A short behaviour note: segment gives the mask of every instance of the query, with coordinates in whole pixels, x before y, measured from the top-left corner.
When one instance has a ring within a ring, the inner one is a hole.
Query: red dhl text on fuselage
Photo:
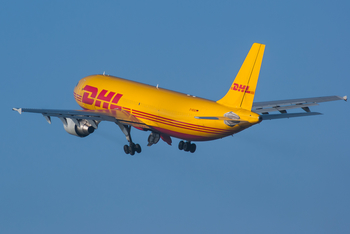
[[[94,75],[81,79],[74,90],[74,96],[79,105],[83,108],[92,110],[115,109],[125,110],[146,124],[160,131],[166,132],[169,135],[184,139],[192,137],[196,140],[204,140],[220,138],[240,131],[258,122],[257,114],[251,112],[246,110],[230,108],[220,105],[213,101],[188,95],[181,93],[144,84],[116,77],[100,75]],[[196,116],[221,116],[230,111],[232,111],[240,116],[247,116],[247,123],[236,125],[233,127],[228,126],[223,121],[201,120],[194,118]],[[243,89],[246,93],[250,87],[244,87]]]

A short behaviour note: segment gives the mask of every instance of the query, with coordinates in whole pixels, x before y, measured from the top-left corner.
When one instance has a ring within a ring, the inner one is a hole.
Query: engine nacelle
[[[241,123],[238,121],[234,121],[235,118],[236,119],[240,119],[240,117],[236,114],[233,112],[231,111],[226,113],[225,112],[224,117],[229,117],[227,118],[233,119],[232,121],[230,120],[224,120],[224,123],[229,126],[231,127],[236,126],[234,125]]]
[[[157,144],[160,138],[160,134],[155,132],[151,132],[151,133],[148,138],[148,145],[146,146],[150,146],[154,144]]]
[[[89,135],[94,132],[95,128],[86,120],[79,120],[81,121],[76,120],[77,124],[78,122],[79,124],[78,126],[72,119],[68,118],[66,118],[66,123],[64,123],[64,128],[69,134],[81,137],[85,137]]]

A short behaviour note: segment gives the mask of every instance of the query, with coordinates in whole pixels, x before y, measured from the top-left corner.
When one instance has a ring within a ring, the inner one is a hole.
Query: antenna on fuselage
[[[158,90],[159,85],[158,83],[156,87]]]
[[[103,75],[105,75],[105,71],[104,70]]]

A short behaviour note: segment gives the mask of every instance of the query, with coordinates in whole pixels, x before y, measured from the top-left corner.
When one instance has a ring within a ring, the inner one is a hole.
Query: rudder
[[[252,107],[256,88],[260,70],[264,52],[265,45],[257,43],[254,43],[251,48],[240,69],[236,77],[229,90],[223,98],[216,102],[226,106],[238,108],[242,108],[250,111]]]

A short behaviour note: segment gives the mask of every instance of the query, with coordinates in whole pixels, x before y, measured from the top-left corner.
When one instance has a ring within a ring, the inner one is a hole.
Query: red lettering
[[[98,100],[94,101],[98,93],[98,88],[91,86],[87,85],[82,89],[85,90],[85,91],[83,95],[82,102],[91,105],[95,102],[95,106],[100,107],[103,100],[102,108],[107,109],[109,108],[109,105],[111,109],[121,109],[121,107],[117,105],[116,105],[119,101],[123,94],[119,94],[115,95],[115,92],[110,92],[107,90],[103,89],[99,94],[97,98]],[[113,97],[112,103],[115,103],[110,105],[109,102],[110,102]]]
[[[98,89],[97,88],[92,86],[86,85],[83,89],[83,90],[88,91],[88,92],[84,92],[83,97],[83,103],[85,103],[91,105],[92,105],[94,101],[94,97],[95,99],[98,92]],[[91,91],[91,98],[89,98],[89,93],[90,95],[89,91],[90,93]]]
[[[235,82],[233,88],[232,86],[233,90],[238,90],[238,84],[236,83]]]
[[[238,84],[236,83],[235,82],[231,88],[231,90],[243,92],[247,93],[254,94],[254,91],[250,91],[249,88],[249,86]]]
[[[110,102],[110,101],[115,94],[115,92],[110,92],[106,97],[106,92],[107,94],[108,90],[102,90],[98,96],[98,99],[101,100],[105,101]]]
[[[97,100],[95,102],[95,106],[100,107],[101,103],[101,101]]]
[[[119,94],[119,92],[114,98],[112,101],[112,103],[117,104],[122,96],[123,96],[123,94]]]
[[[238,91],[244,92],[246,88],[246,86],[244,85],[239,85],[239,90]]]

